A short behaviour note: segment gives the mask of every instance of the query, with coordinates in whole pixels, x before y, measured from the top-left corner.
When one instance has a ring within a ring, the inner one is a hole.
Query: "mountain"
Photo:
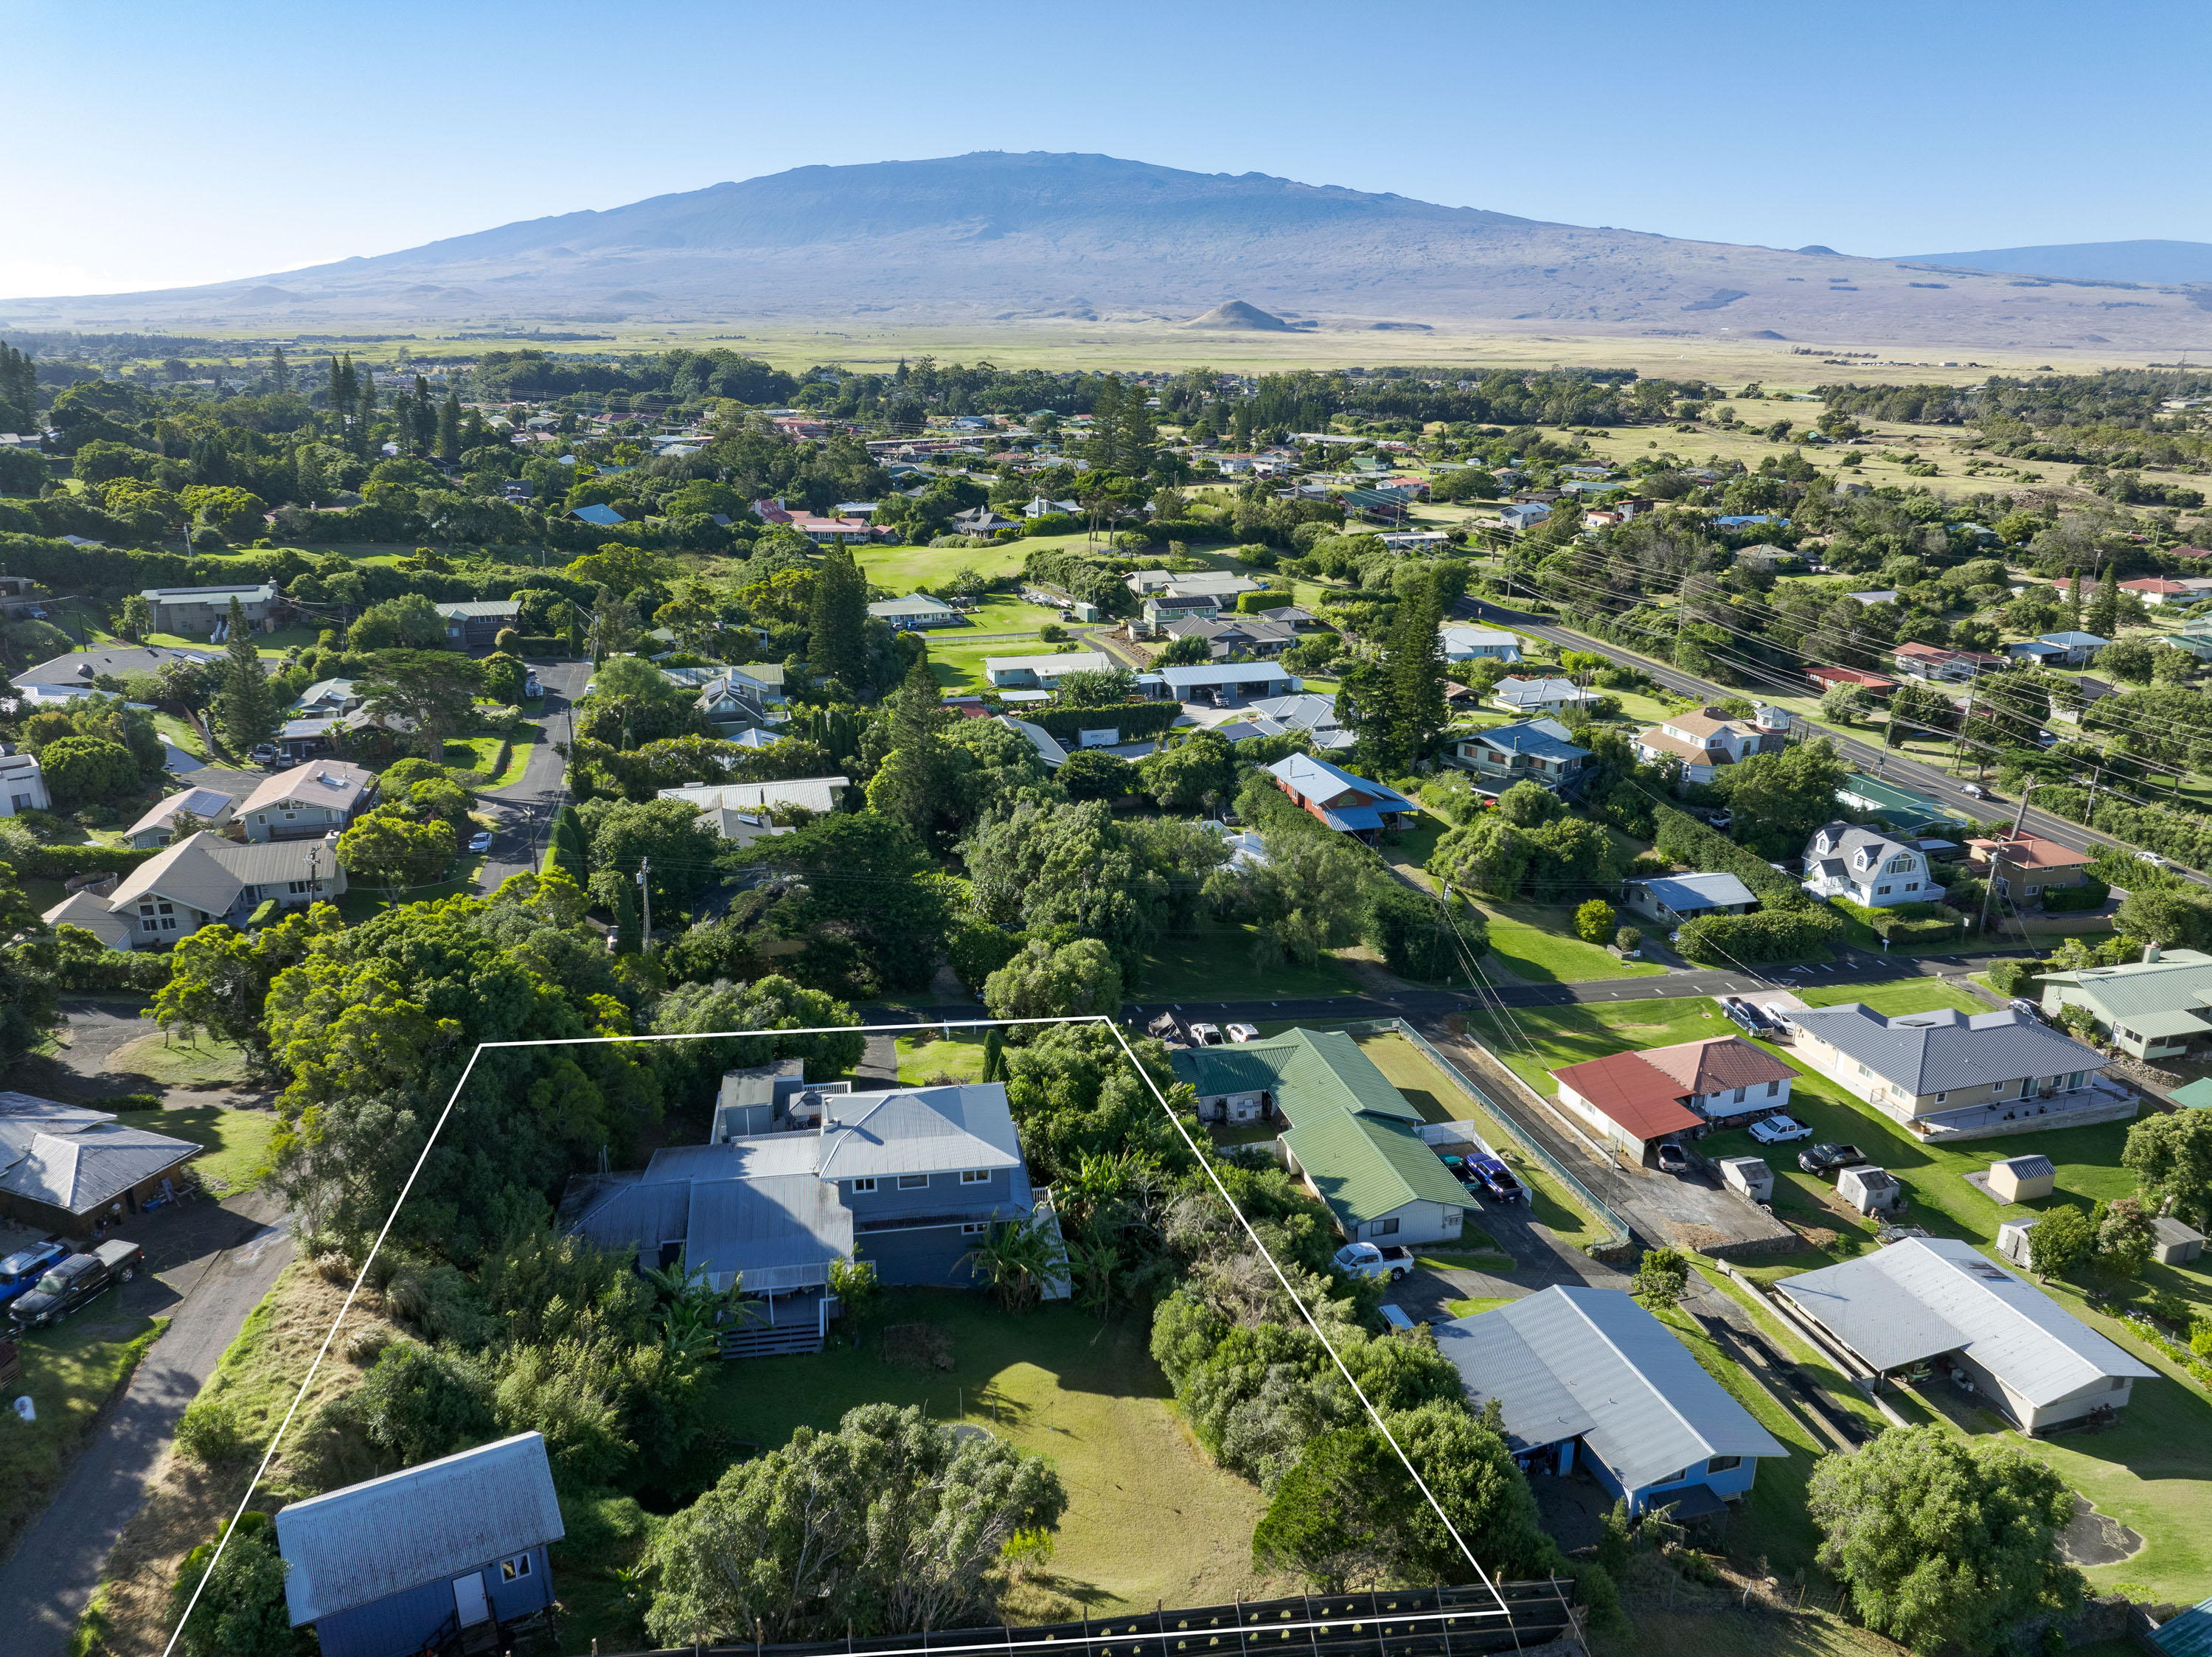
[[[1185,323],[1186,328],[1267,332],[1287,332],[1294,326],[1282,319],[1240,300],[1224,302]]]
[[[1199,317],[1239,328],[1400,329],[1783,339],[1829,346],[2168,349],[2212,333],[2186,294],[2168,287],[2024,289],[2009,279],[1837,254],[1676,240],[1656,234],[1566,225],[1259,174],[1204,174],[1097,155],[985,153],[933,160],[811,167],[597,210],[515,222],[408,249],[204,287],[88,298],[0,301],[0,320],[17,326],[278,328],[304,332],[348,325],[622,322],[984,324],[1063,321],[1177,326]]]
[[[2136,240],[2005,248],[1908,256],[1911,262],[2004,273],[2087,280],[2165,284],[2212,283],[2212,243],[2164,240]]]

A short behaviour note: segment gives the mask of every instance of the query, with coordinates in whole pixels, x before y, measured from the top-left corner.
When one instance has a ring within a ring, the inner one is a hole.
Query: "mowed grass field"
[[[1521,982],[1533,984],[1594,982],[1661,975],[1668,969],[1656,962],[1621,960],[1599,945],[1588,944],[1573,935],[1571,908],[1485,902],[1479,904],[1488,923],[1492,958]]]
[[[179,1105],[160,1110],[118,1112],[118,1120],[127,1125],[167,1134],[204,1147],[203,1154],[186,1165],[211,1195],[219,1197],[246,1190],[258,1183],[268,1167],[270,1145],[276,1125],[276,1114],[271,1110],[222,1108],[216,1106]]]
[[[1143,1319],[1099,1320],[1062,1304],[1012,1316],[982,1295],[954,1291],[894,1290],[857,1349],[843,1327],[823,1353],[723,1366],[711,1379],[710,1418],[734,1440],[777,1447],[802,1423],[830,1429],[850,1408],[875,1401],[920,1408],[936,1422],[966,1421],[1053,1462],[1069,1493],[1069,1508],[1044,1577],[1018,1592],[1024,1603],[1009,1608],[1030,1620],[1048,1620],[1064,1605],[1093,1614],[1156,1603],[1213,1604],[1282,1589],[1252,1569],[1250,1534],[1266,1504],[1257,1489],[1208,1462],[1174,1413],[1167,1384],[1150,1356]],[[954,1367],[948,1372],[902,1367],[884,1358],[881,1328],[913,1320],[936,1325],[951,1337]]]
[[[20,1529],[45,1508],[61,1480],[63,1471],[108,1399],[123,1384],[169,1321],[128,1315],[118,1310],[118,1294],[111,1289],[55,1326],[20,1337],[23,1378],[8,1386],[9,1397],[29,1396],[35,1408],[35,1420],[25,1423],[10,1415],[5,1432],[0,1432],[0,1552],[7,1550]]]

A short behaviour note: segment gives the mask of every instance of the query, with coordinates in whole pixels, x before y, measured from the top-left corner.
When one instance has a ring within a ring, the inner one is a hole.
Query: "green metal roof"
[[[1432,1149],[1405,1120],[1351,1111],[1288,1130],[1282,1141],[1350,1237],[1359,1236],[1358,1227],[1419,1199],[1463,1208],[1474,1205]]]
[[[2177,1103],[2190,1108],[2212,1108],[2212,1079],[2199,1079],[2173,1091],[2171,1096]]]
[[[2157,1648],[2172,1657],[2212,1657],[2212,1599],[2207,1599],[2173,1617],[2150,1634],[2148,1639]]]
[[[1318,1032],[1298,1029],[1261,1041],[1173,1051],[1170,1056],[1174,1073],[1202,1096],[1267,1090],[1294,1126],[1310,1126],[1322,1118],[1358,1110],[1414,1124],[1421,1120],[1420,1112],[1409,1103],[1352,1039],[1340,1032]]]
[[[1960,819],[1939,801],[1862,773],[1852,772],[1837,791],[1839,801],[1854,804],[1899,826]]]
[[[2124,1027],[2136,1035],[2154,1038],[2191,1035],[2212,1028],[2212,1023],[2190,1012],[2172,1009],[2124,1015]]]
[[[2062,989],[2062,1000],[2085,1003],[2108,1020],[2116,1017],[2126,1020],[2132,1028],[2142,1016],[2172,1011],[2201,1011],[2212,1002],[2212,958],[2195,950],[2168,950],[2160,960],[2043,974],[2044,984]]]

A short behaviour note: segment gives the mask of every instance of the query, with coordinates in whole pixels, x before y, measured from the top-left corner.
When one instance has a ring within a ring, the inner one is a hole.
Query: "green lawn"
[[[1144,976],[1127,993],[1146,1001],[1234,1002],[1262,999],[1300,999],[1358,994],[1362,986],[1350,968],[1326,954],[1311,967],[1286,965],[1265,970],[1252,963],[1255,929],[1247,925],[1218,923],[1202,918],[1194,932],[1161,935],[1146,954]]]
[[[855,550],[855,560],[872,583],[904,596],[921,586],[938,586],[950,581],[958,571],[973,569],[987,577],[1019,575],[1028,550],[1036,544],[1015,541],[987,548],[931,548],[910,545]]]
[[[1531,984],[1592,982],[1664,974],[1666,967],[1653,962],[1620,960],[1601,946],[1586,943],[1571,935],[1571,910],[1531,905],[1480,904],[1488,923],[1492,956],[1518,979]]]
[[[130,1317],[118,1312],[116,1295],[109,1293],[94,1300],[58,1326],[24,1336],[20,1341],[24,1377],[7,1388],[9,1397],[28,1395],[35,1407],[36,1420],[26,1424],[10,1416],[0,1435],[0,1550],[5,1550],[19,1531],[43,1509],[58,1488],[65,1465],[108,1399],[120,1388],[169,1320]]]
[[[1470,1317],[1510,1303],[1510,1297],[1474,1297],[1445,1301],[1445,1308],[1455,1318]]]
[[[971,627],[934,630],[926,636],[933,640],[957,638],[969,634],[1032,633],[1043,625],[1059,620],[1058,610],[1025,603],[1014,594],[994,594],[968,612]]]
[[[230,1086],[244,1079],[245,1055],[238,1046],[204,1033],[192,1041],[156,1031],[133,1039],[117,1050],[108,1063],[114,1072],[143,1075],[167,1087]]]
[[[1142,1319],[1102,1322],[1063,1305],[1009,1316],[983,1295],[945,1291],[894,1291],[860,1349],[839,1341],[822,1354],[723,1365],[709,1380],[708,1419],[735,1441],[780,1447],[801,1423],[830,1429],[852,1407],[876,1401],[921,1407],[933,1420],[971,1422],[1055,1463],[1070,1496],[1044,1595],[1025,1588],[1018,1611],[1036,1621],[1057,1599],[1103,1611],[1164,1600],[1212,1605],[1268,1587],[1251,1569],[1250,1534],[1265,1504],[1257,1489],[1209,1464],[1172,1411],[1167,1385],[1150,1357]],[[935,1323],[951,1332],[954,1368],[948,1373],[892,1365],[881,1355],[880,1327],[908,1320]],[[599,1630],[570,1630],[575,1648]]]
[[[255,635],[256,652],[264,658],[279,658],[289,649],[306,649],[318,644],[320,629],[314,627],[296,627]],[[223,649],[208,640],[169,633],[150,632],[144,636],[143,643],[202,651]]]
[[[1874,984],[1809,984],[1796,992],[1809,1007],[1828,1007],[1857,1001],[1887,1017],[1951,1008],[1971,1013],[1984,1013],[1993,1010],[1990,1003],[1940,978],[1916,977]]]
[[[948,1039],[940,1037],[902,1036],[896,1039],[899,1081],[909,1085],[928,1084],[942,1075],[961,1083],[980,1081],[982,1073],[984,1052],[982,1037],[963,1035]]]
[[[1035,637],[958,643],[951,642],[946,634],[933,636],[928,651],[931,671],[941,690],[974,691],[988,689],[984,664],[987,658],[995,656],[1047,655],[1055,654],[1059,648]]]
[[[211,1106],[183,1106],[158,1110],[120,1112],[118,1118],[125,1124],[165,1133],[204,1147],[204,1154],[187,1165],[212,1195],[222,1196],[246,1189],[257,1183],[267,1167],[269,1147],[277,1122],[274,1111],[222,1108]]]

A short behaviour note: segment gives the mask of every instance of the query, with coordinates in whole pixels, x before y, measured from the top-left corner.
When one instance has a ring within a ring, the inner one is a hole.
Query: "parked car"
[[[1767,1033],[1773,1021],[1765,1010],[1736,996],[1723,996],[1721,1002],[1723,1014],[1749,1035],[1762,1036]]]
[[[251,757],[254,763],[265,767],[276,765],[279,758],[278,751],[274,744],[264,743],[256,746],[251,752]]]
[[[1689,1173],[1692,1167],[1688,1153],[1678,1143],[1669,1141],[1662,1142],[1656,1148],[1656,1161],[1661,1171],[1678,1175]]]
[[[1810,1137],[1812,1130],[1788,1115],[1777,1115],[1763,1118],[1751,1124],[1749,1131],[1754,1140],[1762,1144],[1775,1144]]]
[[[1820,1141],[1800,1152],[1797,1160],[1801,1170],[1810,1174],[1826,1174],[1838,1172],[1844,1167],[1868,1161],[1865,1154],[1855,1145]]]
[[[28,1291],[51,1266],[69,1256],[66,1246],[51,1240],[12,1254],[0,1260],[0,1305],[12,1301]]]
[[[2042,1019],[2042,1008],[2036,1001],[2021,997],[2013,997],[2008,1003],[2009,1009],[2040,1022]]]
[[[1210,1023],[1194,1023],[1188,1026],[1188,1035],[1194,1045],[1206,1046],[1223,1045],[1223,1035],[1218,1026]]]
[[[1338,1250],[1332,1262],[1337,1269],[1349,1276],[1398,1280],[1407,1276],[1414,1264],[1411,1249],[1401,1246],[1385,1248],[1369,1242],[1352,1242]]]
[[[11,1319],[18,1331],[52,1325],[117,1283],[131,1282],[143,1262],[143,1248],[137,1244],[118,1240],[100,1244],[91,1254],[70,1254],[48,1269],[30,1289],[18,1297],[9,1307]]]
[[[526,673],[524,691],[526,699],[538,698],[543,694],[543,684],[535,670]]]
[[[1259,1039],[1259,1033],[1255,1026],[1243,1023],[1231,1023],[1225,1026],[1225,1033],[1230,1042],[1242,1044]]]
[[[1726,811],[1717,811],[1711,813],[1706,819],[1709,826],[1717,832],[1726,832],[1732,825],[1732,813]]]
[[[1528,1202],[1529,1193],[1501,1158],[1487,1153],[1479,1153],[1466,1159],[1461,1183],[1498,1203]]]
[[[480,831],[470,838],[467,850],[472,854],[480,854],[487,852],[490,850],[494,838],[491,831]]]
[[[2167,866],[2167,860],[2154,852],[2137,849],[2133,854],[2136,858],[2156,868],[2164,868]]]

